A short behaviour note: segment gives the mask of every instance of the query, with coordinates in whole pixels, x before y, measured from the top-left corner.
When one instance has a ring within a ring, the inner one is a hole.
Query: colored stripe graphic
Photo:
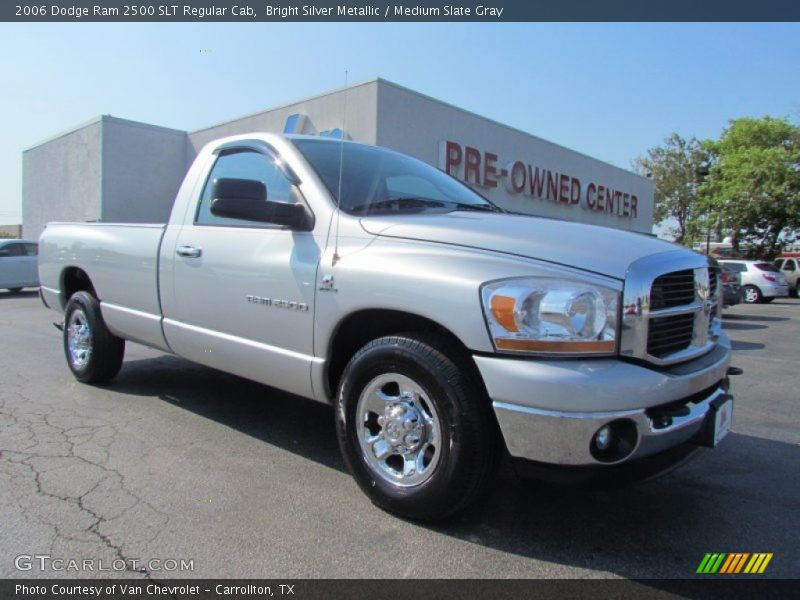
[[[717,573],[722,563],[726,556],[726,553],[707,553],[696,571],[697,573],[712,574]]]
[[[697,573],[706,574],[738,574],[743,572],[746,574],[762,574],[773,557],[773,553],[706,553],[696,571]]]
[[[767,566],[773,557],[773,553],[755,553],[745,569],[744,572],[754,574],[760,574],[764,572]]]

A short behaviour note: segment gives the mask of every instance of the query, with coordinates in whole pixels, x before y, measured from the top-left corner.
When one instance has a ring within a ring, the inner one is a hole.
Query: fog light
[[[612,442],[612,432],[610,427],[607,425],[600,428],[597,432],[595,436],[595,444],[599,450],[604,450],[608,449]]]

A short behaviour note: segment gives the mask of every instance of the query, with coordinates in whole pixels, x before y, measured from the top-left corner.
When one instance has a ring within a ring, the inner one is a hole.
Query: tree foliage
[[[655,186],[654,221],[657,225],[671,218],[677,225],[672,232],[678,242],[685,242],[698,218],[697,211],[698,188],[703,166],[707,160],[707,156],[699,141],[693,137],[686,139],[675,132],[665,139],[663,145],[649,149],[646,156],[638,157],[634,162],[637,172],[652,178]]]
[[[781,250],[781,235],[800,226],[800,129],[785,119],[766,117],[759,119],[745,118],[733,119],[718,141],[705,141],[702,148],[708,152],[709,164],[708,176],[700,189],[700,200],[697,214],[703,214],[718,229],[733,233],[734,246],[746,250],[751,257],[771,258]]]

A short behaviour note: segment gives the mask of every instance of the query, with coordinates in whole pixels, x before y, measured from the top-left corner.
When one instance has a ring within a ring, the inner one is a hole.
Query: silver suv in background
[[[775,266],[777,267],[786,278],[792,293],[796,297],[800,297],[800,257],[790,256],[792,257],[780,257],[774,261]]]
[[[0,289],[8,289],[9,292],[16,293],[27,287],[39,287],[39,282],[37,268],[38,244],[33,241],[13,239],[9,240],[0,240]]]
[[[789,288],[785,276],[771,263],[753,260],[726,260],[719,260],[719,263],[740,274],[743,293],[743,300],[747,303],[770,303],[774,298],[789,297]]]
[[[721,270],[721,280],[723,296],[723,306],[726,307],[738,304],[742,301],[741,274],[735,268],[725,264],[720,264]]]

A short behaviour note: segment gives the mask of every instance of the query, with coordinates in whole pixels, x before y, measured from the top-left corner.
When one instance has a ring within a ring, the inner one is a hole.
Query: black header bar
[[[767,600],[796,597],[796,581],[712,577],[692,580],[437,580],[256,580],[165,579],[160,581],[142,578],[134,579],[22,579],[0,580],[0,596],[5,600],[321,600],[358,600],[362,599],[413,600],[423,597],[429,600],[462,600],[466,598],[481,600],[559,599],[594,600],[601,598],[625,598],[629,600],[674,600],[680,598],[724,598],[731,600],[756,598]]]
[[[0,5],[0,21],[11,22],[357,22],[538,22],[559,21],[607,22],[757,22],[800,21],[800,2],[793,0],[503,0],[460,1],[414,0],[407,2],[383,2],[379,0],[158,0],[52,0],[39,2],[28,0],[4,0]]]

